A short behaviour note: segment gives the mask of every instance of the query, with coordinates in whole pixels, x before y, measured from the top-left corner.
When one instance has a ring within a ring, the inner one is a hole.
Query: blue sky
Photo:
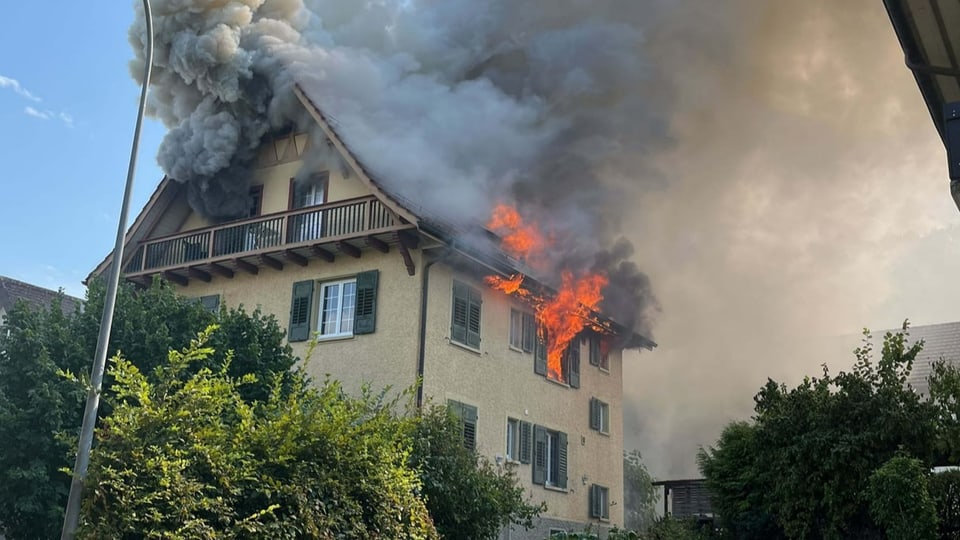
[[[132,4],[125,2],[9,2],[4,7],[4,16],[0,18],[0,157],[4,166],[0,170],[0,232],[0,274],[82,296],[84,288],[80,282],[113,246],[140,90],[129,74],[127,64],[131,54],[126,32],[133,16]],[[158,121],[145,122],[131,208],[131,221],[162,177],[154,156],[165,129]]]

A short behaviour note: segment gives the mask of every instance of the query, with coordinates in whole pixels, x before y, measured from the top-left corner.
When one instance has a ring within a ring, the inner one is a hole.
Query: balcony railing
[[[234,258],[313,246],[364,236],[368,237],[405,228],[379,200],[371,196],[331,203],[248,219],[150,240],[139,244],[124,268],[126,274],[146,274],[207,263],[213,263]]]

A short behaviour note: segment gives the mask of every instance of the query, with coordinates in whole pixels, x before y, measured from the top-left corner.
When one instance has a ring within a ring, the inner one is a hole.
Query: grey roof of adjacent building
[[[960,321],[910,327],[907,340],[910,345],[922,339],[924,343],[924,347],[915,360],[912,372],[908,380],[909,384],[920,393],[924,395],[928,394],[929,386],[927,381],[932,369],[932,364],[942,359],[960,368]],[[876,335],[874,343],[879,347],[882,342],[882,334]],[[899,330],[890,330],[894,332]]]
[[[0,276],[0,309],[9,313],[18,300],[22,300],[32,307],[47,309],[60,292],[44,288],[4,276]],[[61,304],[61,308],[64,313],[70,313],[82,304],[82,299],[63,294]]]

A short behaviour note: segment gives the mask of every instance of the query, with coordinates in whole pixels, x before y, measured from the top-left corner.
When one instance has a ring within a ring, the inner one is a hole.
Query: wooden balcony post
[[[214,257],[215,253],[214,252],[214,238],[216,235],[216,229],[208,231],[208,244],[207,257],[210,258]]]

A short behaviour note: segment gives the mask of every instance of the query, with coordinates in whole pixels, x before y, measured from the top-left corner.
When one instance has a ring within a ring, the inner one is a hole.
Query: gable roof
[[[18,300],[22,300],[35,309],[39,308],[48,309],[56,297],[61,294],[60,292],[40,287],[4,276],[0,276],[0,309],[6,312],[10,312]],[[81,299],[62,294],[61,309],[65,315],[72,312],[83,303]]]

